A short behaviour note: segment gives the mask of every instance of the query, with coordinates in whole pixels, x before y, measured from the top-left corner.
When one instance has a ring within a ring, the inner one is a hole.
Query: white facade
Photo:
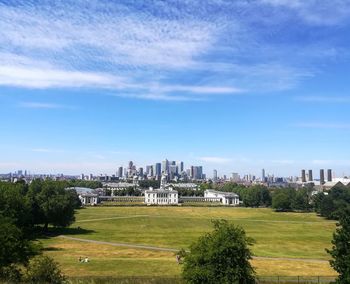
[[[161,205],[178,204],[178,192],[170,188],[168,189],[154,189],[146,190],[145,193],[145,203],[148,205],[154,205],[152,204]]]
[[[204,197],[207,198],[220,198],[221,202],[225,205],[230,205],[235,206],[239,205],[239,196],[236,194],[235,193],[223,192],[212,190],[209,189],[204,192]]]
[[[98,204],[99,200],[99,198],[97,194],[81,194],[83,195],[79,195],[79,198],[82,204],[85,205],[91,205],[93,206]]]

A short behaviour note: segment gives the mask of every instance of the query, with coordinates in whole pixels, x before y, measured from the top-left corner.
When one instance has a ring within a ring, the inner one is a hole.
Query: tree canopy
[[[333,246],[331,250],[326,251],[334,258],[330,262],[330,264],[339,274],[338,278],[336,283],[347,284],[345,283],[350,283],[350,209],[345,209],[340,216],[340,218],[336,231],[333,235],[333,239],[332,242]]]
[[[240,227],[229,223],[225,220],[213,221],[214,227],[214,231],[203,236],[195,243],[191,245],[189,253],[185,257],[183,265],[183,278],[189,283],[233,283],[242,284],[255,283],[255,272],[249,261],[252,257],[249,246],[253,244],[253,240],[245,235],[245,231]]]

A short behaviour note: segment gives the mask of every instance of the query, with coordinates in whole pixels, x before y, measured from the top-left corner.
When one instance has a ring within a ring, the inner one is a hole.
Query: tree
[[[19,264],[23,264],[27,263],[28,259],[35,254],[35,250],[32,244],[26,239],[24,237],[20,229],[14,224],[10,218],[4,217],[0,214],[0,279],[5,281],[14,282],[19,281],[21,275],[17,266]]]
[[[32,259],[27,269],[26,275],[24,277],[25,283],[29,283],[56,284],[66,283],[66,278],[61,272],[57,263],[51,258],[47,256],[39,256]]]
[[[340,218],[336,231],[333,235],[333,239],[332,242],[333,246],[331,250],[325,250],[334,258],[330,261],[330,265],[339,273],[336,283],[343,284],[350,283],[350,210],[348,209],[343,211]]]
[[[33,220],[34,224],[44,224],[44,229],[47,230],[49,224],[59,227],[64,227],[70,225],[74,220],[74,216],[75,210],[78,205],[76,195],[73,191],[66,190],[66,183],[49,180],[46,181],[36,180],[31,183],[29,188],[28,195],[32,208]]]
[[[282,189],[275,191],[275,192],[272,197],[272,208],[273,208],[278,211],[288,211],[292,210],[292,201],[294,198],[295,194],[295,190],[291,189]]]
[[[191,245],[189,253],[185,255],[183,270],[183,278],[189,283],[233,283],[242,284],[255,283],[255,272],[249,261],[252,257],[249,247],[253,243],[252,239],[247,237],[244,231],[241,227],[229,223],[225,220],[213,221],[214,225],[214,231],[203,236],[195,243]]]

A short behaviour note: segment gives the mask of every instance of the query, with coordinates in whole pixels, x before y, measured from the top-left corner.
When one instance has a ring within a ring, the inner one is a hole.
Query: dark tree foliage
[[[248,187],[229,182],[216,188],[219,190],[226,192],[230,192],[238,194],[243,203],[244,207],[267,207],[271,206],[271,195],[269,190],[267,187],[260,185],[255,185]]]
[[[100,181],[96,181],[80,180],[72,180],[68,181],[68,186],[71,187],[82,187],[94,189],[98,188],[102,188],[102,183]]]
[[[30,256],[31,256],[35,253],[35,249],[30,243],[24,236],[19,228],[14,224],[10,218],[4,217],[0,214],[0,269],[7,267],[14,263],[20,263],[22,264],[27,262]]]
[[[331,250],[326,251],[334,258],[330,261],[330,265],[339,273],[336,283],[345,284],[350,283],[350,210],[346,208],[342,213],[339,218],[339,222],[337,226],[336,232],[333,234],[333,238],[332,242],[333,246]]]
[[[76,193],[74,196],[74,192],[66,190],[68,183],[49,180],[44,181],[36,180],[29,185],[28,197],[31,203],[33,210],[33,218],[34,224],[43,224],[46,231],[49,224],[59,227],[64,227],[70,225],[75,220],[74,215],[77,204]]]
[[[346,210],[350,210],[350,188],[343,185],[337,185],[331,189],[328,194],[322,193],[317,194],[314,198],[314,202],[315,210],[320,215],[329,219],[333,219],[337,220],[342,213]]]
[[[22,183],[8,183],[0,182],[0,214],[7,217],[11,218],[16,226],[20,227],[24,233],[28,233],[32,225],[32,216],[31,207],[26,196],[27,186]]]
[[[158,188],[160,187],[160,180],[142,180],[140,181],[139,182],[139,187],[143,189],[149,189],[149,187]]]
[[[248,238],[242,228],[229,223],[225,220],[218,221],[214,221],[214,231],[199,238],[197,242],[191,245],[190,252],[186,254],[184,261],[183,272],[183,277],[187,283],[233,283],[242,284],[255,283],[255,272],[249,261],[252,257],[249,247],[253,242],[252,238]]]
[[[47,256],[38,256],[31,260],[29,266],[27,267],[27,271],[24,277],[25,283],[36,284],[36,283],[49,284],[61,284],[66,283],[66,277],[62,274],[58,265],[53,259]]]

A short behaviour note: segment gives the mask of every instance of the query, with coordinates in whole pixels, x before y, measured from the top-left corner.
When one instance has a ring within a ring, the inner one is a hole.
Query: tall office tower
[[[169,170],[169,162],[167,159],[163,161],[162,164],[162,173],[167,174]]]
[[[182,161],[178,161],[180,162],[177,162],[178,170],[178,174],[181,174],[184,170],[184,163]]]
[[[89,176],[89,180],[93,180],[93,174],[90,174]]]
[[[306,182],[306,172],[307,171],[303,170],[301,172],[301,178],[302,182]]]
[[[170,160],[169,165],[176,165],[176,161],[171,161]]]
[[[240,180],[239,174],[237,173],[232,173],[231,176],[232,181],[237,182]]]
[[[217,179],[217,170],[214,169],[213,172],[213,180],[216,181],[217,181],[218,177]]]
[[[266,180],[265,169],[262,169],[262,182],[265,182]]]
[[[325,176],[324,169],[320,169],[320,183],[322,186],[325,182]]]
[[[141,166],[138,170],[138,175],[142,177],[143,175],[143,169]]]
[[[172,180],[174,179],[176,174],[177,174],[177,166],[175,165],[170,165],[169,168],[169,179]]]
[[[330,182],[332,181],[332,171],[333,170],[329,169],[327,171],[327,181]]]
[[[190,172],[189,176],[192,180],[194,178],[195,172],[195,167],[193,166],[190,167]]]
[[[161,169],[161,163],[157,163],[155,164],[155,168],[154,172],[155,176],[160,177],[162,172]]]
[[[133,162],[131,161],[129,161],[128,168],[128,169],[132,170],[130,169],[133,169]]]
[[[124,177],[123,176],[123,167],[122,166],[118,168],[117,176],[120,178]]]
[[[153,176],[153,169],[152,165],[146,165],[146,170],[145,174],[148,176]]]
[[[313,181],[313,174],[312,170],[309,170],[308,173],[308,181],[311,182]]]
[[[198,179],[203,179],[203,167],[201,166],[199,166],[197,170],[197,173]]]
[[[203,169],[202,171],[202,166],[191,166],[191,175],[192,179],[198,179],[196,180],[202,179]]]

